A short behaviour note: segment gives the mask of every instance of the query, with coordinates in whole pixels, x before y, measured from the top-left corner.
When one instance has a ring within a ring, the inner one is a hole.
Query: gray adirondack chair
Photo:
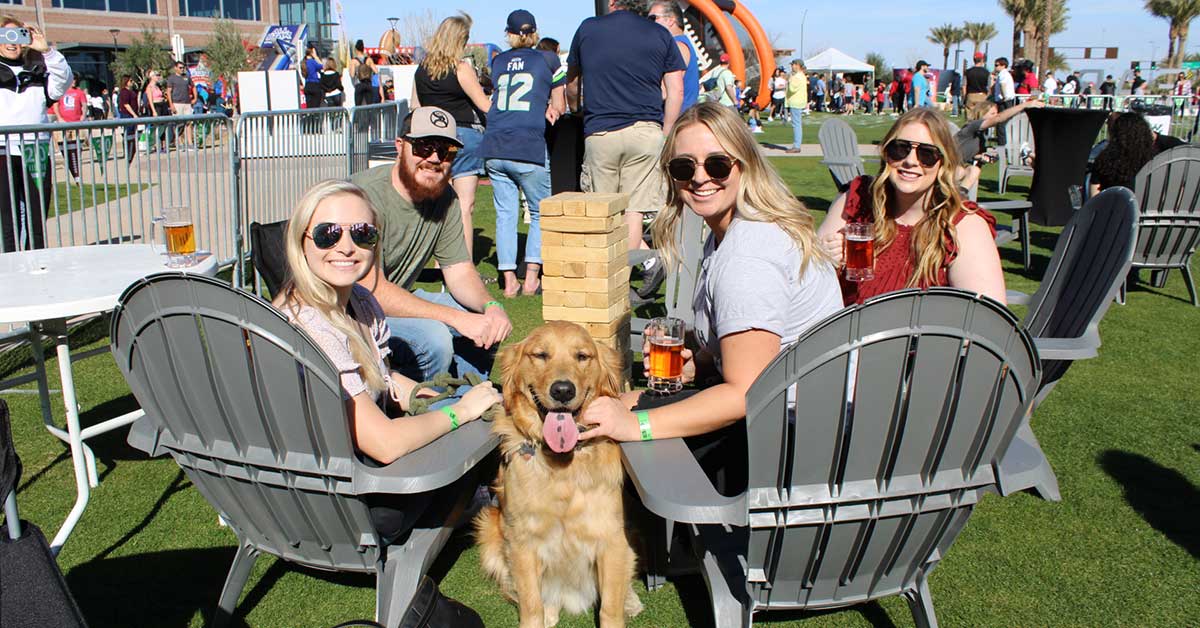
[[[239,542],[212,625],[222,625],[230,619],[258,554],[267,553],[301,565],[328,570],[376,573],[377,620],[390,628],[397,626],[423,575],[445,543],[469,494],[459,497],[448,521],[414,529],[402,543],[384,545],[373,527],[364,495],[373,494],[416,494],[453,484],[498,444],[486,423],[473,422],[383,468],[363,461],[354,450],[337,371],[309,338],[264,301],[208,277],[164,272],[129,286],[112,316],[110,348],[146,416],[134,424],[127,441],[152,456],[169,453],[234,532]]]
[[[1009,225],[997,225],[996,246],[1002,246],[1018,239],[1021,246],[1023,266],[1027,271],[1030,267],[1030,253],[1028,215],[1032,205],[1029,201],[1020,200],[977,202],[978,192],[978,184],[967,190],[967,196],[969,200],[974,201],[982,208],[994,214],[999,213],[1009,214],[1011,220]],[[957,134],[959,128],[954,122],[947,122],[952,136]]]
[[[1160,153],[1140,170],[1135,180],[1136,194],[1141,212],[1138,241],[1131,266],[1134,270],[1147,269],[1154,271],[1156,286],[1161,287],[1165,281],[1167,270],[1178,269],[1182,272],[1193,306],[1200,306],[1190,267],[1190,259],[1200,241],[1200,145],[1184,145]],[[1126,286],[1123,284],[1120,297],[1123,303]]]
[[[1051,261],[1035,294],[1031,296],[1013,291],[1007,293],[1008,303],[1029,305],[1023,324],[1033,337],[1042,361],[1042,376],[1034,403],[1035,410],[1075,360],[1095,357],[1100,344],[1099,323],[1116,296],[1129,269],[1138,230],[1138,208],[1132,193],[1124,188],[1111,188],[1090,199],[1074,214],[1059,236]],[[1032,488],[1045,499],[1060,500],[1057,480],[1029,424],[1029,418],[1025,417],[1015,439],[999,464],[1000,484],[1003,494]]]
[[[863,161],[858,149],[857,137],[850,125],[840,118],[829,118],[820,127],[818,136],[823,156],[821,163],[827,166],[839,192],[844,192],[854,178],[865,174]]]
[[[1005,122],[1006,142],[999,154],[999,193],[1004,194],[1007,188],[1007,183],[1009,179],[1020,176],[1027,177],[1033,177],[1033,168],[1024,164],[1022,158],[1022,148],[1033,151],[1034,143],[1032,128],[1027,115],[1022,113]]]
[[[30,522],[21,520],[16,498],[16,491],[22,471],[22,465],[13,445],[8,405],[0,398],[0,502],[3,502],[4,525],[0,527],[0,624],[6,627],[53,626],[57,628],[86,627],[86,623],[56,561],[55,556],[40,529]]]
[[[1033,341],[1007,309],[987,298],[948,288],[895,291],[836,313],[814,327],[770,363],[746,393],[750,488],[743,494],[726,498],[716,492],[681,438],[622,444],[624,464],[645,506],[667,519],[686,522],[710,591],[717,627],[749,626],[755,610],[840,607],[894,595],[905,595],[918,626],[937,626],[926,579],[958,535],[983,493],[998,489],[994,467],[1032,403],[1041,369]]]
[[[691,329],[694,325],[694,316],[692,305],[699,276],[704,243],[704,221],[689,209],[684,208],[682,212],[675,245],[680,258],[668,271],[666,279],[665,294],[666,316],[678,318],[684,321],[686,328]],[[640,351],[642,344],[642,334],[650,319],[635,317],[631,321],[631,347],[636,351]]]

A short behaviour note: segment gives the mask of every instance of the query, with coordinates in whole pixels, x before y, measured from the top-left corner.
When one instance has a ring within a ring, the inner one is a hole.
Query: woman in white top
[[[9,134],[0,149],[0,234],[0,253],[45,247],[44,226],[45,206],[49,203],[53,169],[50,164],[49,133]],[[0,125],[48,124],[47,108],[63,96],[71,83],[72,71],[61,53],[49,47],[43,33],[34,26],[28,26],[12,16],[0,16],[0,28],[27,28],[30,36],[29,44],[0,43]],[[28,163],[31,157],[37,162]]]
[[[584,423],[594,426],[579,437],[605,436],[622,441],[685,436],[719,491],[734,495],[745,488],[746,463],[745,430],[739,422],[746,416],[745,393],[766,366],[812,325],[843,308],[835,271],[816,236],[813,218],[762,155],[741,118],[720,104],[706,101],[684,112],[667,137],[660,162],[674,184],[668,190],[668,203],[653,225],[654,240],[669,260],[677,256],[672,246],[684,207],[702,217],[709,229],[695,301],[695,337],[684,350],[684,380],[711,383],[694,394],[680,394],[659,403],[636,392],[592,402],[581,415]]]

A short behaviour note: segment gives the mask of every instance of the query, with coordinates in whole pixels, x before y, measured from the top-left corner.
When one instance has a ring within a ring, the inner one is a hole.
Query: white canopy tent
[[[873,74],[874,70],[873,66],[857,59],[835,48],[829,48],[804,61],[808,71],[849,72],[868,72]]]

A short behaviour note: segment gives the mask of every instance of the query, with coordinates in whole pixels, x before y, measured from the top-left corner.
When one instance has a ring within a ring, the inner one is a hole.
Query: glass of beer
[[[850,281],[865,281],[874,278],[874,240],[873,225],[869,223],[848,223],[844,229],[844,244],[845,278]]]
[[[196,261],[196,245],[194,225],[191,209],[183,205],[164,208],[161,218],[161,225],[165,234],[167,256],[168,256],[167,266],[171,268],[180,268],[194,265]]]
[[[645,336],[650,346],[649,363],[648,386],[651,391],[662,394],[668,394],[680,391],[682,387],[684,333],[685,327],[681,319],[666,317],[659,317],[651,320],[645,329]]]

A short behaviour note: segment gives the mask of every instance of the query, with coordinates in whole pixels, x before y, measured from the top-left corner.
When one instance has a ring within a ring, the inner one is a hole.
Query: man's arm
[[[664,105],[663,129],[665,133],[670,132],[679,115],[683,99],[683,71],[667,72],[662,79],[666,90],[666,97]]]
[[[980,129],[981,131],[1002,125],[1009,120],[1029,108],[1040,108],[1046,106],[1042,100],[1031,98],[1015,106],[1006,109],[989,118],[985,118],[982,123]]]
[[[474,265],[469,262],[461,262],[442,267],[443,280],[448,290],[458,303],[469,309],[483,314],[469,314],[464,327],[456,327],[463,335],[472,338],[480,347],[487,348],[502,341],[511,333],[512,327],[511,322],[503,308],[497,304],[488,304],[493,302],[491,295],[486,290]]]
[[[375,266],[358,283],[371,291],[379,302],[385,314],[390,317],[426,318],[439,321],[457,329],[467,314],[453,308],[429,302],[414,295],[406,289],[393,283],[383,276]]]
[[[581,107],[580,94],[580,80],[581,74],[578,66],[572,65],[568,67],[566,79],[566,88],[565,92],[567,105],[571,111],[579,111]]]

